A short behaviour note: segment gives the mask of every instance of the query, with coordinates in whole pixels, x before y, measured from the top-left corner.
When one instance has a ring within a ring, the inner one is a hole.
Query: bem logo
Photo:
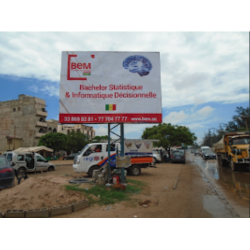
[[[87,78],[86,77],[82,77],[82,75],[91,75],[91,63],[87,63],[77,62],[77,58],[76,60],[77,55],[68,55],[68,65],[67,76],[67,80],[87,80]],[[71,76],[71,72],[75,72],[77,74],[72,74],[75,76]],[[75,58],[75,62],[72,61],[72,58]]]

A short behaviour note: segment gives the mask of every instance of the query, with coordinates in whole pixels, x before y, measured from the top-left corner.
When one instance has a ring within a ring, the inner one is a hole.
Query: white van
[[[207,150],[210,150],[209,146],[202,146],[200,149],[200,153],[201,157],[203,157],[203,153]]]
[[[135,176],[140,175],[141,171],[141,168],[154,167],[153,152],[153,142],[150,140],[136,140],[128,139],[124,141],[124,156],[130,157],[131,164],[126,167],[126,170],[128,170],[128,173]],[[98,170],[108,162],[108,143],[93,143],[85,146],[74,159],[73,168],[75,172],[80,173],[87,173],[91,178],[94,170]],[[116,169],[116,153],[122,149],[120,143],[111,144],[110,155],[110,165],[112,169]]]
[[[12,168],[19,173],[24,172],[46,171],[53,171],[55,170],[55,166],[51,163],[49,162],[45,159],[39,154],[31,152],[12,151],[8,151],[3,154],[11,164]]]

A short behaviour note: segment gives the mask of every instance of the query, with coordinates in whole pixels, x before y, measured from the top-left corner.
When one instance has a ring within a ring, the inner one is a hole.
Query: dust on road
[[[141,181],[147,184],[142,193],[133,195],[130,201],[117,203],[108,207],[96,205],[74,213],[57,217],[64,218],[68,217],[73,218],[81,217],[84,218],[183,218],[202,218],[217,217],[219,216],[204,207],[204,199],[216,196],[210,185],[204,180],[196,166],[187,160],[187,164],[177,164],[165,163],[157,164],[157,169],[153,168],[142,169],[141,176],[127,176],[127,178]],[[85,197],[76,192],[66,191],[64,187],[70,179],[78,177],[88,177],[84,174],[78,174],[74,172],[71,165],[58,166],[60,162],[55,162],[57,166],[56,171],[43,173],[29,174],[29,178],[13,188],[4,190],[0,192],[0,210],[4,212],[9,209],[35,209],[45,205],[49,207],[67,204],[76,201],[84,199]],[[228,209],[225,204],[220,203],[220,210],[219,217],[238,217]],[[179,176],[176,188],[172,188],[175,184],[179,173]],[[89,187],[90,184],[81,184],[82,187]],[[68,164],[72,164],[72,161],[67,161]],[[142,205],[147,201],[147,206]],[[66,162],[62,161],[65,165]]]

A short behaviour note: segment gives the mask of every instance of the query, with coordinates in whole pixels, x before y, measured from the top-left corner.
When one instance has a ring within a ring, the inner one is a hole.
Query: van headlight
[[[80,158],[78,156],[77,161],[76,163],[79,164],[80,162]]]

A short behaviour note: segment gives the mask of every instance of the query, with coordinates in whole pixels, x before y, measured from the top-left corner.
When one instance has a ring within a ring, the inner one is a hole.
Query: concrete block
[[[24,218],[25,216],[24,210],[7,210],[7,211],[4,215],[5,218]]]
[[[87,200],[82,200],[84,201],[77,202],[72,204],[72,211],[75,212],[88,207],[89,205],[89,201]]]
[[[29,210],[25,211],[25,217],[28,218],[48,218],[49,216],[49,209],[47,208],[43,208],[45,209],[41,209]]]
[[[72,205],[66,205],[64,206],[52,207],[50,213],[50,217],[59,215],[68,214],[72,213]]]

